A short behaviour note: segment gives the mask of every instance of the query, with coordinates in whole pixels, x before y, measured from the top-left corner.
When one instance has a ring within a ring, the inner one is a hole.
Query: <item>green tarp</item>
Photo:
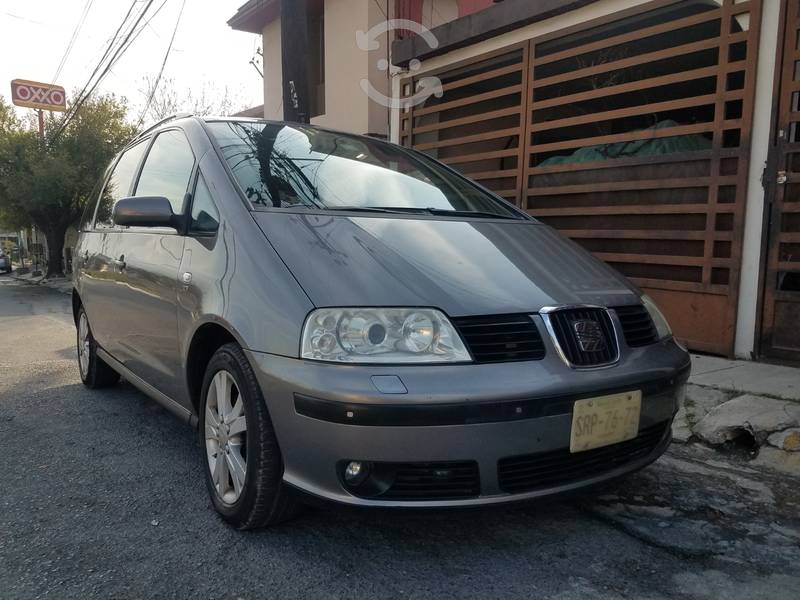
[[[711,149],[712,141],[701,134],[686,135],[648,139],[584,147],[567,156],[553,156],[540,163],[538,166],[546,166],[600,161],[618,158],[650,156]],[[663,120],[647,130],[657,130],[675,127],[681,124],[671,120]]]

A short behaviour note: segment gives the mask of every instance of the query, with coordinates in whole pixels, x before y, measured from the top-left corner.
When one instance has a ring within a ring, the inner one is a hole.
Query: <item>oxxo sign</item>
[[[42,110],[55,111],[62,112],[66,110],[66,97],[64,88],[56,85],[18,79],[11,81],[12,100],[14,105]]]

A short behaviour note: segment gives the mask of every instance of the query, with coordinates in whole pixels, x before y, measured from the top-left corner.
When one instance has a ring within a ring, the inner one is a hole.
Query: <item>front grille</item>
[[[391,484],[386,491],[375,497],[381,499],[425,501],[430,500],[451,500],[477,497],[480,492],[480,483],[478,465],[473,461],[461,462],[413,463],[382,463],[376,466],[376,473],[381,471]]]
[[[626,342],[629,347],[640,347],[652,344],[658,342],[658,334],[651,317],[646,308],[642,305],[631,305],[633,306],[616,307],[615,310],[620,321]]]
[[[476,362],[483,363],[540,360],[545,357],[545,347],[540,333],[531,317],[525,314],[477,317],[464,317],[451,319]]]
[[[578,308],[558,310],[545,314],[551,325],[557,342],[568,361],[575,367],[588,367],[605,365],[615,362],[618,357],[618,348],[613,324],[607,310],[598,308]]]
[[[642,430],[637,438],[614,445],[574,454],[567,448],[555,451],[500,459],[498,463],[499,488],[506,493],[521,493],[555,486],[594,477],[648,456],[664,438],[669,423],[662,423]]]

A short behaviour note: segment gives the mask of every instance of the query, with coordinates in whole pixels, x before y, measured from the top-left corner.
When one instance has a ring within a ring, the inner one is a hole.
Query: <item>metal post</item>
[[[282,55],[284,115],[284,120],[292,122],[308,123],[310,118],[309,97],[309,82],[307,62],[308,58],[308,39],[307,0],[281,0]]]
[[[44,121],[43,110],[37,109],[36,111],[38,115],[38,120],[39,136],[42,141],[44,138]]]

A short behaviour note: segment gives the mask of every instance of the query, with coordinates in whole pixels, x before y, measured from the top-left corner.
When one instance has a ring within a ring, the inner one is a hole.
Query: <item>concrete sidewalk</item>
[[[729,360],[701,355],[692,355],[693,369],[683,404],[677,415],[673,429],[674,440],[679,443],[698,443],[747,456],[754,463],[800,477],[800,369],[757,362]]]
[[[71,276],[60,278],[47,279],[41,275],[35,276],[30,273],[20,274],[14,271],[11,276],[16,280],[33,285],[43,285],[51,288],[63,293],[68,294],[72,294],[72,281]]]
[[[739,361],[701,355],[692,355],[693,368],[690,383],[701,386],[733,392],[746,393],[800,402],[800,369],[751,361]]]

